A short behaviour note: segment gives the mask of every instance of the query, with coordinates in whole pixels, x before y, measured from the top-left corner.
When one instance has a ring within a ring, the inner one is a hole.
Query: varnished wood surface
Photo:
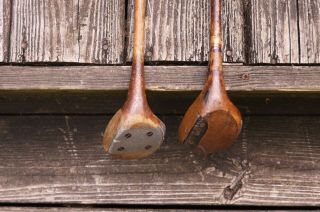
[[[240,133],[242,126],[242,118],[238,109],[231,101],[228,96],[225,88],[222,51],[222,23],[221,19],[222,0],[212,0],[211,3],[210,39],[208,70],[207,78],[204,86],[200,94],[188,109],[183,118],[179,126],[178,139],[181,144],[188,145],[200,154],[207,155],[222,150],[227,149],[236,139]]]
[[[12,0],[12,21],[10,57],[10,62],[64,62],[87,63],[99,63],[118,64],[123,62],[124,40],[125,4],[125,0],[101,0],[97,1],[93,0],[74,0],[66,1],[62,0],[54,1],[40,0],[42,1]]]
[[[298,37],[299,33],[298,28],[298,18],[297,1],[275,0],[247,0],[246,3],[247,19],[246,23],[248,28],[247,41],[247,45],[249,49],[248,53],[248,63],[267,63],[271,64],[284,63],[299,63],[299,42]]]
[[[150,158],[134,161],[111,160],[109,156],[103,151],[101,140],[103,129],[108,118],[104,116],[1,116],[0,146],[2,150],[0,158],[0,202],[49,203],[87,203],[98,204],[119,203],[142,204],[183,204],[210,205],[214,204],[251,205],[300,205],[319,206],[319,142],[319,116],[251,116],[245,118],[243,132],[238,140],[231,149],[222,153],[212,156],[205,162],[196,158],[177,143],[176,132],[180,117],[168,116],[162,117],[169,130],[166,141],[160,150]],[[227,186],[238,185],[241,180],[243,186],[234,192],[234,196],[225,195],[224,191]],[[249,165],[244,169],[240,167],[241,162]],[[235,182],[236,176],[240,176],[239,181]]]
[[[208,61],[209,38],[210,36],[209,30],[210,26],[210,1],[204,0],[176,0],[172,1],[164,0],[148,0],[146,22],[146,61],[195,61],[199,62]],[[243,9],[241,0],[225,0],[223,7],[224,39],[224,60],[230,62],[243,62],[244,54],[243,29]],[[133,13],[134,1],[130,0],[128,7],[128,23],[129,31],[133,32]],[[132,53],[131,48],[127,48],[128,56],[127,60],[130,61]],[[132,37],[129,37],[129,46],[132,46]]]
[[[55,66],[40,67],[36,66],[0,66],[0,90],[79,90],[83,91],[100,90],[127,90],[130,76],[130,66],[124,66]],[[225,66],[225,72],[224,72],[227,90],[232,91],[254,91],[293,92],[316,92],[320,91],[320,67],[313,66],[234,66]],[[207,66],[145,66],[146,89],[152,91],[197,91],[201,90],[206,78],[207,70]]]
[[[126,159],[136,159],[148,157],[152,154],[159,148],[163,141],[165,136],[165,126],[158,117],[155,116],[149,106],[147,100],[145,88],[144,69],[144,54],[145,32],[145,20],[146,0],[135,0],[135,4],[134,33],[133,60],[127,100],[121,108],[117,111],[109,122],[104,133],[103,141],[104,149],[111,155],[117,158]],[[142,142],[142,138],[145,140]]]

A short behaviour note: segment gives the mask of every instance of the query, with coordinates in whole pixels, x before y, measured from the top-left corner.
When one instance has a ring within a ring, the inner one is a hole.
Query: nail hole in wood
[[[120,147],[117,149],[120,153],[120,151],[124,151],[126,149],[124,147]]]
[[[145,146],[146,151],[147,150],[149,150],[153,147],[150,145],[149,145]]]

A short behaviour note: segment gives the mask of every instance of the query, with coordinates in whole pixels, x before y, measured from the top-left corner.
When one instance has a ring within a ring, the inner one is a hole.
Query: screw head
[[[265,101],[266,104],[270,104],[271,100],[270,98],[266,98]]]
[[[129,133],[128,133],[124,135],[126,136],[125,137],[128,139],[133,136]]]
[[[248,75],[250,74],[246,73],[244,74],[240,77],[244,80],[248,80],[250,76]]]
[[[146,53],[147,57],[152,57],[153,53],[150,51],[149,51]]]

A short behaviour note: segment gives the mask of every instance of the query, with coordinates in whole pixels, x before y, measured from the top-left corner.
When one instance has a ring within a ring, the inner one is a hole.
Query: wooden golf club
[[[121,109],[117,111],[117,112],[110,121],[105,131],[103,141],[105,150],[112,155],[118,158],[125,159],[135,159],[149,156],[157,150],[163,142],[165,133],[165,125],[152,112],[148,104],[145,91],[144,78],[144,38],[145,12],[146,4],[145,0],[135,0],[134,32],[133,47],[133,61],[129,88],[127,100]]]
[[[204,87],[201,93],[187,111],[179,127],[179,142],[190,145],[197,153],[201,153],[206,155],[226,148],[230,146],[238,136],[241,130],[242,124],[242,120],[240,112],[233,104],[228,97],[225,89],[223,71],[221,20],[221,0],[211,0],[211,23],[209,64],[208,77]]]

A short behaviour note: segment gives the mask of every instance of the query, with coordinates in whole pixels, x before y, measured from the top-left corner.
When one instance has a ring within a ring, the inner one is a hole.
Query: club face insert
[[[133,128],[121,130],[117,133],[112,141],[108,151],[111,154],[120,157],[126,158],[139,157],[144,157],[152,154],[159,149],[164,139],[164,130],[160,127],[155,128],[147,127],[143,127],[139,128]]]

